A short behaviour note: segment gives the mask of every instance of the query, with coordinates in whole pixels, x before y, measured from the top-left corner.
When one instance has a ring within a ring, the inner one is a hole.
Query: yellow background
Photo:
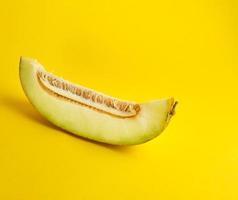
[[[238,200],[238,104],[238,53],[238,5],[235,0],[166,1],[146,0],[148,1],[122,0],[118,1],[100,0],[79,1],[73,0],[37,0],[5,1],[1,0],[0,13],[0,75],[0,200],[48,200],[95,199],[105,200],[109,199],[132,200],[153,199],[210,200]],[[50,71],[72,81],[117,97],[140,102],[170,96],[174,96],[179,102],[177,113],[164,133],[154,140],[142,145],[127,147],[116,147],[94,143],[73,137],[54,127],[38,114],[27,100],[20,85],[18,74],[18,62],[21,55],[37,58]]]

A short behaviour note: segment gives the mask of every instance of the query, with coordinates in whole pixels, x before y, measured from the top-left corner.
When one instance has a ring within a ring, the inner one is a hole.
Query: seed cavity
[[[98,93],[94,91],[81,86],[75,85],[69,82],[64,80],[44,71],[37,71],[37,78],[42,88],[51,94],[59,98],[61,97],[65,100],[89,107],[89,108],[109,114],[116,117],[125,118],[133,117],[137,115],[141,109],[139,104],[130,103],[130,102],[123,101]]]

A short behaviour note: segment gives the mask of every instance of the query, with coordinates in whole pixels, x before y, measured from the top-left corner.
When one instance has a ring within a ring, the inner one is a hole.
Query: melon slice
[[[159,135],[167,125],[170,119],[174,114],[177,102],[172,98],[163,99],[140,104],[138,103],[121,100],[98,92],[80,85],[72,83],[56,76],[46,71],[43,66],[34,59],[26,58],[22,57],[20,61],[20,68],[19,70],[21,83],[24,91],[29,100],[40,113],[51,122],[57,126],[70,132],[77,135],[100,142],[118,145],[130,145],[143,143],[152,139]]]

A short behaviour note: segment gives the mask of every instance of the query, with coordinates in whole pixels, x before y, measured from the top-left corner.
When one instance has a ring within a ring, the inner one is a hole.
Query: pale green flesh
[[[141,109],[135,117],[127,118],[120,118],[83,106],[58,98],[48,93],[42,88],[37,79],[36,72],[40,69],[45,70],[36,60],[25,58],[21,58],[20,67],[20,75],[21,83],[25,93],[30,101],[38,111],[52,123],[74,134],[97,141],[105,143],[121,145],[130,145],[143,143],[152,139],[159,135],[167,125],[171,116],[170,114],[174,102],[173,98],[164,99],[147,103],[140,104]]]

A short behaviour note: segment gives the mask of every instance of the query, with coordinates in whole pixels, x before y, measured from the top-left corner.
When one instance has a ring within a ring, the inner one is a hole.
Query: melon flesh
[[[121,110],[112,105],[108,106],[106,104],[96,102],[76,94],[76,90],[73,92],[67,91],[64,87],[71,85],[82,90],[87,90],[87,88],[56,77],[56,76],[47,72],[41,64],[34,59],[26,58],[21,57],[19,70],[21,83],[24,91],[29,100],[40,113],[51,122],[57,126],[70,132],[77,135],[100,142],[118,145],[130,145],[143,143],[152,139],[159,135],[167,125],[171,117],[174,113],[176,103],[173,98],[162,99],[145,103],[137,104],[133,102],[127,102],[122,105],[127,106],[127,112],[125,107]],[[47,80],[45,76],[52,77],[66,84],[59,87],[54,87],[55,82],[51,85],[43,79]],[[110,99],[111,97],[95,91],[88,89],[91,93],[99,94],[106,98]],[[114,98],[111,101],[115,103],[121,101]],[[41,76],[43,81],[39,81],[39,73]]]

